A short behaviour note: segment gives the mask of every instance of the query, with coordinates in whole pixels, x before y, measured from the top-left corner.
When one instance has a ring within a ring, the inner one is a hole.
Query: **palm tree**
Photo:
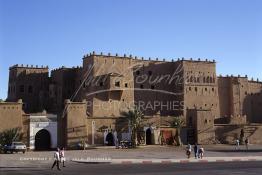
[[[136,147],[137,139],[137,133],[138,131],[141,127],[142,121],[144,114],[136,107],[132,108],[134,109],[130,109],[127,111],[120,112],[122,113],[120,114],[128,119],[131,131],[131,140],[133,147]]]
[[[0,133],[0,143],[3,147],[3,145],[8,145],[12,143],[14,141],[20,141],[22,138],[22,133],[20,132],[20,128],[11,128],[13,129],[9,129],[4,131]]]
[[[183,118],[181,117],[183,116],[176,116],[172,119],[174,120],[171,122],[171,127],[176,128],[176,131],[175,140],[178,146],[181,146],[182,145],[181,140],[181,135],[180,137],[181,129],[184,125],[185,123]]]

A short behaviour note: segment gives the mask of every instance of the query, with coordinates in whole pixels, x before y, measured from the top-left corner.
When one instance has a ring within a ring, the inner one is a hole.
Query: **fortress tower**
[[[19,99],[23,99],[23,107],[25,112],[36,112],[44,110],[46,108],[46,104],[48,99],[48,88],[49,82],[48,71],[48,67],[46,67],[40,66],[42,67],[34,66],[15,65],[9,68],[9,73],[8,94],[7,101],[15,102]]]

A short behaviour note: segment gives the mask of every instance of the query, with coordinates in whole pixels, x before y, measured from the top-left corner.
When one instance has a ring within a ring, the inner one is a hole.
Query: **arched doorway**
[[[151,145],[152,143],[152,135],[151,130],[149,127],[146,131],[146,145]]]
[[[50,148],[50,141],[51,139],[50,134],[46,129],[42,129],[36,133],[35,138],[35,150],[49,150]]]
[[[110,132],[109,132],[106,137],[107,145],[110,146],[114,146],[114,137],[112,133]]]

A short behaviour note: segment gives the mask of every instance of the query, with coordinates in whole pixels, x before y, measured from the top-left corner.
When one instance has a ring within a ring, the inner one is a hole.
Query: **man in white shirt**
[[[54,162],[51,169],[53,169],[56,164],[58,170],[61,171],[59,164],[60,162],[59,148],[57,148],[56,152],[54,154]]]

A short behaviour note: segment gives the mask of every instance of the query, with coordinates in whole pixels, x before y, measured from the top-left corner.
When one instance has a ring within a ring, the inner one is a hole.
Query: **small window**
[[[28,93],[32,93],[33,91],[33,87],[30,85],[28,88]]]
[[[151,85],[151,89],[155,89],[155,86],[153,85]]]
[[[100,86],[103,86],[104,85],[103,82],[100,82]]]
[[[136,75],[140,75],[140,71],[136,71]]]
[[[151,76],[152,75],[152,71],[148,71],[148,75]]]
[[[120,82],[118,80],[116,83],[115,81],[115,86],[118,87],[120,87]]]
[[[141,84],[140,87],[142,89],[145,87]]]
[[[214,92],[214,88],[212,88],[213,93]]]
[[[189,126],[192,127],[193,125],[193,120],[191,115],[189,118]]]
[[[189,91],[191,91],[191,87],[189,87]]]
[[[128,87],[128,83],[125,83],[125,87]]]
[[[24,85],[20,85],[20,87],[19,88],[21,93],[25,92],[24,91]]]
[[[205,88],[205,91],[207,91],[207,88]]]
[[[195,89],[196,92],[198,90],[196,86]]]

